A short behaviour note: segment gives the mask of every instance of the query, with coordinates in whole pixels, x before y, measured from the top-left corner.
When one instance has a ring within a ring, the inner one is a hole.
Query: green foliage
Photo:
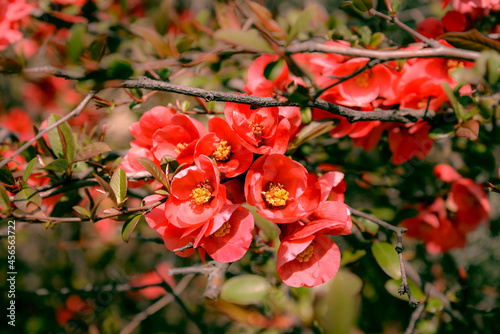
[[[268,280],[260,276],[254,275],[240,275],[226,280],[221,289],[221,298],[229,302],[241,305],[259,304],[263,302],[267,297],[271,289],[271,285]]]
[[[385,273],[391,277],[396,280],[401,278],[401,274],[399,260],[397,252],[395,251],[394,246],[386,242],[374,242],[371,247],[372,253],[380,267],[384,270]]]

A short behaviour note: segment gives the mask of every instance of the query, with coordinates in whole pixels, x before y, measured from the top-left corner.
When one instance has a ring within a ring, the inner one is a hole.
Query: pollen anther
[[[267,204],[271,208],[281,208],[285,206],[289,196],[289,192],[284,189],[283,185],[279,184],[270,183],[269,186],[268,191],[262,193],[263,198]]]

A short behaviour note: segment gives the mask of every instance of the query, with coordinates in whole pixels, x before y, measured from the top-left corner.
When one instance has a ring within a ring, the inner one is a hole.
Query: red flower
[[[337,207],[338,211],[331,211],[336,214],[328,219],[313,220],[305,224],[299,223],[286,225],[282,227],[282,232],[281,243],[277,255],[277,263],[276,267],[280,276],[284,283],[290,286],[297,287],[305,286],[312,287],[324,283],[334,277],[338,270],[340,265],[340,250],[333,240],[324,234],[336,235],[350,233],[348,210],[343,203],[331,202],[324,203],[330,203]],[[337,206],[338,203],[344,207]]]
[[[21,108],[16,107],[9,110],[8,114],[0,116],[0,121],[3,127],[13,132],[15,132],[18,137],[19,141],[27,141],[33,138],[33,123],[29,115]]]
[[[174,108],[168,108],[161,106],[157,106],[146,112],[142,115],[138,122],[136,122],[130,125],[129,130],[132,135],[135,139],[131,144],[133,146],[139,146],[150,149],[153,144],[152,138],[155,132],[163,127],[171,124],[171,120],[176,112]]]
[[[252,232],[254,227],[254,220],[252,214],[246,209],[238,205],[229,204],[225,206],[211,221],[202,228],[194,245],[200,245],[216,261],[225,263],[239,260],[247,251],[251,243],[253,236]]]
[[[248,71],[248,81],[244,88],[250,95],[263,96],[270,96],[275,95],[275,91],[286,90],[286,86],[292,81],[289,76],[288,67],[284,61],[280,72],[275,79],[271,80],[266,79],[264,75],[264,71],[267,65],[279,59],[278,55],[263,54],[262,56],[258,57],[250,67]]]
[[[171,184],[171,193],[166,203],[165,212],[167,220],[176,227],[183,228],[199,226],[211,219],[219,212],[226,202],[226,190],[224,186],[220,184],[219,172],[215,164],[211,159],[204,155],[200,155],[196,160],[196,165],[183,170],[174,177]]]
[[[213,156],[217,163],[217,166],[220,172],[224,173],[225,177],[230,178],[237,176],[245,172],[251,166],[253,159],[253,153],[243,146],[241,140],[224,119],[217,117],[210,119],[208,126],[210,132],[199,139],[195,148],[195,158],[201,155]]]
[[[168,155],[174,158],[180,163],[187,163],[189,164],[193,162],[194,149],[199,138],[206,133],[205,129],[196,125],[196,121],[185,115],[177,114],[170,119],[170,124],[159,129],[154,132],[152,140],[152,151],[157,160],[161,160],[161,158]]]
[[[245,105],[233,103],[226,103],[224,113],[227,121],[242,140],[243,145],[252,152],[259,154],[284,153],[288,145],[290,134],[290,124],[287,118],[279,115],[279,109],[276,107],[267,108],[251,109],[249,105]]]
[[[433,17],[429,17],[419,23],[416,29],[417,32],[428,38],[435,39],[444,34],[444,32],[443,25],[439,19]],[[417,41],[421,41],[420,40],[416,38]]]
[[[155,269],[147,272],[138,274],[131,277],[129,281],[129,285],[133,287],[138,287],[147,285],[151,285],[160,284],[164,282],[168,283],[171,287],[175,287],[175,281],[172,276],[168,275],[168,269],[171,269],[172,267],[169,263],[163,262],[157,265]],[[137,297],[139,295],[147,299],[155,299],[164,295],[167,293],[163,287],[156,286],[149,287],[134,291],[129,291],[129,295],[133,297]]]
[[[405,126],[398,126],[393,128],[389,133],[388,139],[389,141],[389,148],[393,154],[392,163],[397,165],[405,162],[414,157],[422,159],[429,153],[433,145],[433,140],[428,137],[431,126],[425,121],[423,122],[418,122],[415,124],[408,124]]]
[[[298,163],[283,155],[277,154],[270,154],[272,155],[263,156],[256,160],[248,172],[245,181],[245,194],[248,204],[256,206],[258,213],[268,220],[278,223],[290,223],[298,220],[306,216],[318,206],[320,200],[321,192],[320,186],[316,177],[307,173],[306,169]]]

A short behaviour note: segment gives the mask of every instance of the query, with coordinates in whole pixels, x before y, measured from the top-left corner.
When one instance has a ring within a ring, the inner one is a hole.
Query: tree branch
[[[409,303],[410,307],[414,308],[419,305],[419,301],[415,299],[411,293],[408,283],[407,279],[406,270],[402,254],[402,233],[406,233],[407,229],[403,227],[398,227],[390,224],[382,220],[371,215],[351,207],[349,208],[351,213],[355,215],[369,220],[379,225],[396,233],[397,237],[397,244],[395,249],[398,254],[399,259],[402,282],[400,289],[398,291],[401,295],[407,292],[409,299]]]
[[[43,129],[33,138],[29,141],[24,144],[9,157],[0,161],[0,168],[6,165],[8,162],[21,153],[49,131],[55,128],[69,119],[78,116],[79,114],[85,107],[90,101],[96,93],[95,91],[90,91],[87,95],[74,110],[59,120]]]
[[[262,97],[210,90],[199,88],[185,86],[151,79],[144,77],[126,80],[119,86],[122,88],[140,88],[170,92],[190,96],[199,97],[208,101],[232,102],[251,105],[257,107],[295,106],[300,107],[298,103],[281,102],[270,97]],[[390,122],[411,123],[421,119],[424,120],[431,120],[436,117],[436,113],[432,110],[418,109],[385,110],[377,109],[371,112],[360,111],[331,103],[321,99],[308,102],[307,107],[322,109],[333,114],[345,117],[349,122],[366,121],[373,121],[378,120],[384,122]]]

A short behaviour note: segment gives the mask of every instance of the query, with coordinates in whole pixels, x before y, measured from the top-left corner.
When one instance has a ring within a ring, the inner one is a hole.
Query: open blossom
[[[218,170],[228,178],[237,176],[245,172],[251,166],[253,159],[253,153],[244,146],[238,136],[224,119],[217,117],[210,119],[208,126],[209,133],[200,138],[195,148],[194,156],[197,157],[201,155],[213,156],[217,164]]]
[[[232,103],[227,103],[224,110],[225,116],[227,121],[242,140],[242,144],[252,152],[260,154],[285,153],[290,137],[290,123],[286,117],[280,116],[278,107],[253,109],[248,105]]]
[[[215,163],[205,155],[201,155],[196,160],[196,165],[185,169],[178,173],[173,179],[171,185],[171,193],[166,203],[165,211],[167,219],[175,226],[182,228],[198,226],[213,218],[222,208],[226,202],[226,189],[220,182],[220,177]]]
[[[169,108],[161,106],[157,106],[146,112],[142,115],[138,122],[136,122],[130,125],[129,130],[132,135],[135,139],[131,144],[133,146],[140,146],[146,148],[151,148],[153,144],[152,138],[155,132],[162,127],[170,125],[172,117],[176,114],[175,108]]]
[[[257,212],[265,218],[276,223],[291,223],[306,216],[318,206],[320,200],[321,192],[320,186],[316,177],[308,173],[302,165],[283,155],[277,154],[263,156],[256,160],[248,172],[245,181],[245,194],[247,201],[250,205],[256,206]]]
[[[248,71],[248,80],[245,86],[245,91],[252,95],[261,96],[270,96],[274,95],[276,91],[286,90],[286,87],[292,80],[289,75],[288,65],[284,61],[280,73],[272,80],[266,79],[264,75],[264,71],[267,65],[279,59],[278,55],[263,54],[263,55],[257,58],[250,67]]]

